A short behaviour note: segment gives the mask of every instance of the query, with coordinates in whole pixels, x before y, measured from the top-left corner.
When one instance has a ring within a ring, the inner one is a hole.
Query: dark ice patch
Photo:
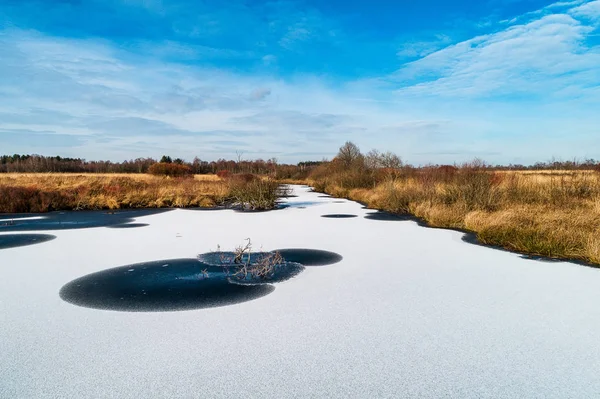
[[[64,211],[39,214],[26,214],[6,215],[0,216],[0,219],[10,219],[9,222],[0,223],[0,232],[26,231],[75,229],[99,227],[112,227],[127,224],[133,222],[135,218],[157,214],[169,211],[171,209],[134,209],[136,210],[92,211]],[[40,219],[21,219],[28,217],[36,216],[43,217]]]
[[[336,253],[328,251],[302,248],[294,248],[292,249],[279,249],[274,251],[277,252],[287,261],[300,263],[305,266],[322,266],[334,264],[340,262],[343,258],[342,256]]]
[[[174,259],[142,263],[114,268],[90,274],[74,280],[62,287],[59,294],[62,299],[74,305],[90,308],[117,311],[144,312],[179,311],[227,306],[253,300],[267,295],[275,289],[271,284],[245,285],[233,283],[223,268],[204,264],[195,259]]]
[[[414,220],[414,217],[410,215],[398,215],[383,211],[379,211],[375,212],[367,213],[365,218],[370,220],[385,221],[409,221]]]
[[[4,235],[0,235],[0,250],[10,248],[33,245],[42,243],[53,240],[57,237],[53,235],[41,234],[6,234]]]

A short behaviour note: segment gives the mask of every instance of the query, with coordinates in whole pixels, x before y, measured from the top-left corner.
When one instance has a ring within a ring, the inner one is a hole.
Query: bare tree
[[[340,161],[341,161],[344,166],[348,168],[354,165],[363,158],[359,148],[357,145],[349,141],[348,141],[340,148],[336,157]]]
[[[402,166],[402,162],[399,156],[389,151],[384,153],[382,153],[376,150],[372,150],[365,156],[365,166],[370,169],[378,169],[382,168],[391,169],[400,169]]]
[[[238,163],[241,163],[242,161],[244,152],[242,151],[236,150],[236,159]]]

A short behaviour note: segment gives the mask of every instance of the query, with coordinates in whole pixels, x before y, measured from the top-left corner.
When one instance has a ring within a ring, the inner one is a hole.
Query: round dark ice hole
[[[366,214],[365,218],[370,220],[385,221],[406,221],[413,220],[414,217],[407,215],[396,215],[388,212],[382,211],[372,212]]]
[[[340,218],[338,219],[345,218],[353,218],[357,217],[357,215],[349,214],[328,214],[326,215],[321,215],[322,217],[327,218]]]
[[[253,300],[264,296],[274,291],[275,287],[269,284],[247,285],[232,283],[222,267],[211,266],[194,259],[176,259],[149,262],[113,268],[90,274],[69,282],[61,288],[59,294],[62,299],[72,304],[89,308],[117,311],[144,312],[176,311],[211,308],[231,305]]]
[[[7,235],[0,235],[0,249],[5,249],[38,244],[52,240],[57,237],[53,235],[41,234],[9,234]]]
[[[134,228],[145,227],[149,226],[149,224],[143,223],[127,223],[129,224],[125,224],[117,225],[107,226],[107,228],[120,229],[125,229]]]
[[[322,266],[334,264],[340,262],[343,258],[342,256],[336,253],[328,251],[308,249],[294,248],[296,249],[280,249],[273,251],[280,253],[285,260],[291,262],[296,262],[305,266]]]

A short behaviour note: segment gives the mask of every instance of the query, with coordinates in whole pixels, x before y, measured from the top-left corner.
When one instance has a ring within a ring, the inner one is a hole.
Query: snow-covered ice
[[[296,206],[265,213],[242,213],[229,210],[212,211],[178,210],[135,218],[148,227],[127,229],[95,228],[51,231],[58,238],[41,244],[0,250],[0,398],[144,398],[148,397],[217,398],[320,398],[329,397],[352,398],[585,398],[600,397],[600,344],[597,337],[600,326],[600,270],[564,262],[545,262],[521,259],[518,255],[463,242],[459,232],[424,228],[413,222],[365,219],[371,211],[354,202],[323,198],[304,187],[294,186],[297,197],[285,200]],[[65,284],[93,272],[144,262],[193,257],[218,248],[228,250],[243,243],[250,237],[255,249],[304,248],[332,251],[343,256],[342,262],[327,266],[310,267],[292,279],[274,285],[274,291],[257,299],[224,307],[172,312],[125,312],[79,307],[61,300],[59,292]],[[357,215],[353,218],[323,218],[327,215]]]

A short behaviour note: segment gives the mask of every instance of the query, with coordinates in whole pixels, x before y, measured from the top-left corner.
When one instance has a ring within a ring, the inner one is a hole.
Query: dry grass
[[[562,175],[592,175],[597,172],[593,170],[578,170],[556,169],[546,169],[542,170],[520,170],[516,171],[512,170],[502,171],[497,171],[494,173],[501,174],[506,174],[529,175],[555,175],[553,176]]]
[[[115,173],[95,173],[91,174],[83,173],[0,173],[0,184],[5,181],[13,179],[19,179],[24,181],[28,179],[33,182],[40,179],[55,178],[57,179],[62,178],[89,177],[117,177],[132,178],[136,180],[141,180],[150,181],[156,179],[156,177],[149,174]],[[216,182],[221,180],[217,175],[209,174],[202,174],[200,175],[194,175],[194,179],[198,181],[209,181]]]
[[[186,207],[207,207],[222,203],[228,197],[228,187],[217,176],[198,175],[193,178],[177,178],[159,177],[141,174],[49,174],[0,174],[0,213],[33,212],[44,212],[54,210],[65,210],[137,208]]]
[[[281,183],[273,179],[266,177],[261,177],[250,174],[233,175],[225,179],[230,195],[232,201],[243,210],[267,210],[275,208],[280,197],[286,194],[286,190],[281,187]]]
[[[306,183],[306,179],[293,179],[287,178],[285,179],[277,179],[278,182],[282,184],[295,185],[305,185]]]
[[[600,265],[600,173],[592,171],[527,171],[491,172],[472,165],[467,165],[453,173],[442,173],[438,170],[422,170],[380,182],[373,182],[370,187],[354,188],[343,179],[336,179],[334,175],[324,175],[309,182],[320,191],[360,201],[372,208],[398,213],[408,213],[421,218],[436,227],[464,229],[475,232],[481,242],[528,254],[555,258],[574,259]]]

